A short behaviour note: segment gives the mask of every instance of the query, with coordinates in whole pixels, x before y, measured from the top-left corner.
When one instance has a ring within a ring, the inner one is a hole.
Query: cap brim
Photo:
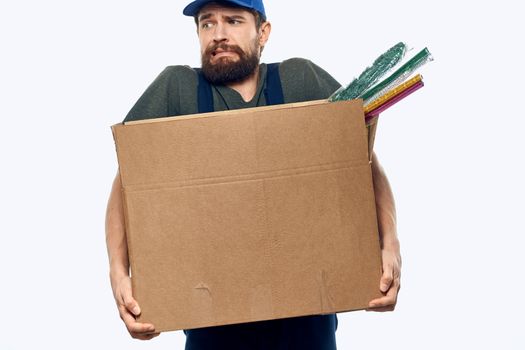
[[[196,16],[202,7],[208,3],[213,2],[213,0],[197,0],[192,2],[183,9],[183,14],[187,16],[192,16],[192,17]],[[243,7],[245,7],[243,3],[241,1],[231,0],[224,0],[222,1],[227,2]],[[264,20],[266,19],[265,14],[261,13],[261,17],[262,16]]]
[[[186,6],[183,11],[183,14],[187,16],[193,16],[197,15],[201,7],[203,6],[210,1],[202,0],[196,0],[198,1],[194,1]]]

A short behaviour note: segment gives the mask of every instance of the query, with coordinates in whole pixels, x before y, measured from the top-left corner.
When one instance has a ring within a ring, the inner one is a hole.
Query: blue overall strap
[[[266,88],[264,92],[267,105],[275,105],[284,103],[284,99],[282,87],[279,72],[279,63],[273,63],[267,65]]]
[[[284,103],[284,99],[280,77],[279,72],[279,63],[267,64],[266,88],[264,92],[267,105],[275,105]],[[213,97],[211,84],[206,79],[201,69],[196,68],[198,76],[198,112],[201,113],[213,112],[214,110]]]
[[[198,113],[202,113],[213,112],[214,110],[213,97],[211,84],[206,80],[203,73],[201,69],[196,68],[198,75]]]

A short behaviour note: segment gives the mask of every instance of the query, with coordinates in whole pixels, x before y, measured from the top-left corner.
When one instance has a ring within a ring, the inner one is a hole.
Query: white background
[[[525,278],[522,254],[524,247],[523,125],[523,39],[517,34],[525,29],[518,1],[342,1],[266,0],[266,9],[274,28],[262,60],[272,62],[296,56],[312,59],[345,85],[391,45],[403,40],[416,50],[428,46],[436,60],[421,70],[427,86],[381,115],[375,149],[391,181],[398,207],[398,226],[404,262],[402,288],[396,312],[388,314],[357,312],[341,314],[337,336],[339,349],[525,349],[523,326]],[[169,332],[150,342],[131,340],[120,320],[110,290],[104,232],[105,207],[117,165],[110,125],[120,122],[142,92],[165,66],[175,64],[199,65],[198,43],[192,19],[180,15],[186,1],[100,1],[20,1],[0,2],[0,188],[0,349],[183,349],[183,332]]]

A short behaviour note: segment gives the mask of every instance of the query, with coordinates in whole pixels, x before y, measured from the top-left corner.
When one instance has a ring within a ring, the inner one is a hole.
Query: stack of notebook
[[[365,115],[367,125],[371,123],[379,114],[398,102],[424,86],[423,79],[421,75],[416,72],[419,68],[428,62],[433,60],[429,50],[425,48],[409,59],[403,60],[406,50],[406,44],[400,43],[390,49],[376,60],[372,66],[367,68],[360,76],[352,81],[349,85],[338,90],[328,99],[331,101],[336,101],[354,99],[359,98],[363,99]],[[384,79],[380,80],[384,75],[399,65],[399,67],[394,72]]]

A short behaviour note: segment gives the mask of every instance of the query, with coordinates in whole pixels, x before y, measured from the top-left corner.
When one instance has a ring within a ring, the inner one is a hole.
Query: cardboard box
[[[361,100],[331,103],[318,101],[132,122],[113,126],[123,189],[125,217],[134,296],[142,307],[141,322],[152,322],[158,331],[177,330],[307,315],[332,313],[366,308],[370,300],[380,296],[381,259],[369,153],[369,147]]]

